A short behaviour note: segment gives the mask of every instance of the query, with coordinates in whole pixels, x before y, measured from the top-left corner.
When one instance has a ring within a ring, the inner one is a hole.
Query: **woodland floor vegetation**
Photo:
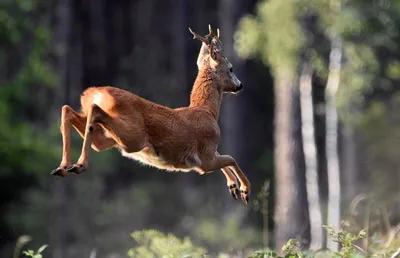
[[[131,258],[198,258],[202,257],[231,258],[247,257],[252,258],[359,258],[380,257],[395,258],[400,257],[400,235],[396,236],[389,244],[377,241],[374,237],[368,238],[367,230],[362,230],[357,233],[352,233],[347,231],[342,228],[336,232],[331,226],[324,226],[328,234],[329,238],[338,243],[341,248],[337,251],[332,251],[327,249],[313,250],[305,250],[301,251],[299,242],[295,239],[291,239],[277,252],[268,248],[239,254],[230,254],[223,251],[213,255],[208,254],[208,251],[204,248],[196,245],[187,237],[181,239],[172,234],[165,234],[156,230],[143,230],[134,232],[130,235],[134,241],[135,246],[128,250],[127,256]],[[22,252],[25,257],[38,258],[46,258],[44,252],[48,245],[42,245],[37,251],[30,249]],[[27,236],[22,236],[17,244],[14,253],[14,258],[19,257],[18,254],[26,243],[32,240]],[[370,241],[370,246],[367,251],[360,246],[360,241],[365,240]],[[91,258],[97,256],[90,256]]]

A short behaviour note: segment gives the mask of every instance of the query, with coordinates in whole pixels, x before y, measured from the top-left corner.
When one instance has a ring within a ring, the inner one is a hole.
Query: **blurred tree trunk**
[[[223,132],[221,135],[221,144],[222,152],[233,156],[241,166],[243,160],[246,160],[242,157],[245,136],[242,131],[243,117],[243,98],[239,95],[237,98],[231,95],[227,95],[224,99],[222,107],[221,118],[221,125]],[[224,54],[233,65],[234,72],[243,83],[244,75],[243,62],[237,56],[234,50],[234,34],[237,22],[238,22],[242,4],[234,0],[219,0],[219,21],[221,33],[221,39],[224,45]]]
[[[359,174],[358,154],[357,137],[354,130],[353,125],[344,124],[339,131],[339,137],[341,144],[341,157],[340,161],[341,167],[341,180],[343,185],[342,194],[342,203],[344,207],[348,208],[353,199],[359,194],[360,186],[362,179]]]
[[[318,178],[316,142],[313,100],[313,86],[312,82],[313,70],[311,59],[311,50],[313,46],[313,36],[315,33],[315,23],[314,14],[305,12],[300,19],[300,23],[304,34],[308,36],[304,44],[302,52],[300,56],[300,62],[301,68],[299,82],[300,94],[302,130],[303,149],[305,161],[305,167],[306,183],[308,206],[310,221],[310,230],[311,236],[310,249],[317,250],[321,248],[323,239],[322,222],[322,218],[320,202]]]
[[[342,43],[340,38],[337,36],[332,39],[329,66],[329,73],[325,95],[326,107],[326,140],[327,170],[329,186],[328,201],[328,213],[327,224],[337,230],[340,228],[340,217],[341,213],[340,208],[340,176],[338,150],[338,119],[336,103],[335,99],[337,90],[340,83],[341,59],[342,55]],[[327,241],[327,247],[335,252],[338,248],[338,243],[333,242],[330,238]]]
[[[298,238],[302,244],[308,240],[307,231],[309,223],[305,182],[304,157],[302,150],[301,129],[299,93],[299,88],[291,83],[290,76],[285,76],[279,75],[275,82],[275,173],[276,195],[275,218],[276,248],[279,249],[291,238]]]
[[[172,47],[173,55],[171,55],[174,77],[174,84],[180,95],[181,101],[188,97],[183,95],[186,91],[187,84],[187,80],[186,57],[187,53],[186,49],[188,36],[188,32],[186,19],[187,9],[187,4],[186,0],[176,0],[173,4],[173,8],[172,12],[173,16],[172,37]]]
[[[307,56],[303,66],[303,70],[300,79],[300,89],[301,111],[302,127],[303,145],[303,149],[305,157],[306,175],[306,181],[308,205],[310,220],[310,228],[311,236],[310,249],[317,250],[322,247],[322,217],[320,203],[318,179],[317,166],[317,161],[315,137],[314,122],[313,100],[312,95],[312,69],[310,60]]]
[[[52,253],[52,258],[64,258],[68,249],[67,237],[69,228],[68,213],[68,199],[70,187],[69,181],[56,178],[52,178],[51,210],[49,230],[49,236]],[[72,16],[71,0],[58,0],[57,15],[58,20],[57,31],[56,51],[58,56],[58,70],[59,82],[62,94],[58,99],[62,100],[65,104],[69,103],[70,88],[68,79],[69,53],[69,42],[71,30],[71,14]],[[61,114],[61,105],[54,108],[59,112],[59,117]]]

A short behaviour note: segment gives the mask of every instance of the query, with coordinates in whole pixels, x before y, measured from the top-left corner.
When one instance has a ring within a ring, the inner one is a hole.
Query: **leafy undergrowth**
[[[273,258],[271,257],[280,258],[362,258],[377,257],[400,258],[400,238],[394,242],[392,247],[383,248],[377,244],[372,250],[367,251],[356,244],[356,242],[367,238],[367,230],[362,230],[357,234],[347,232],[342,229],[335,231],[332,227],[324,226],[324,227],[328,232],[329,238],[338,243],[341,247],[338,252],[334,252],[327,249],[323,249],[315,251],[300,251],[298,241],[294,239],[289,240],[287,244],[283,246],[281,251],[282,255],[278,255],[276,252],[268,250],[262,251],[263,250],[257,251],[250,255],[250,258]],[[395,248],[396,244],[398,249]]]
[[[158,231],[154,230],[143,230],[141,231],[137,231],[131,234],[131,236],[138,244],[135,248],[131,248],[128,252],[128,256],[131,258],[137,258],[142,257],[147,258],[166,257],[203,257],[206,252],[205,248],[194,246],[190,239],[186,237],[182,240],[171,234],[166,235]]]
[[[335,252],[325,249],[314,251],[300,251],[300,246],[297,240],[293,239],[289,240],[287,244],[282,247],[280,254],[271,250],[259,250],[254,252],[247,257],[254,258],[345,258],[362,258],[377,257],[400,258],[400,254],[396,256],[396,251],[400,251],[400,249],[395,249],[400,247],[400,239],[396,240],[391,247],[382,248],[380,245],[373,245],[368,252],[356,244],[356,242],[367,238],[367,234],[366,230],[362,230],[357,234],[351,233],[342,229],[335,231],[332,227],[326,226],[324,227],[328,232],[329,238],[339,243],[341,247],[339,251]],[[165,258],[186,257],[214,257],[207,254],[207,252],[204,248],[194,246],[188,237],[182,240],[171,234],[166,235],[154,230],[144,230],[135,232],[131,235],[137,243],[136,247],[129,250],[128,254],[130,258],[144,257],[145,258],[161,257]],[[227,254],[221,253],[216,258],[246,257],[246,256],[231,256]]]
[[[195,258],[199,257],[209,258],[213,257],[220,258],[246,257],[253,258],[369,258],[375,257],[400,258],[400,237],[395,238],[389,246],[377,244],[373,239],[368,239],[371,243],[368,252],[356,244],[358,241],[366,239],[368,235],[366,230],[362,230],[357,234],[351,233],[341,229],[336,231],[331,227],[326,226],[324,227],[328,232],[329,238],[340,244],[340,250],[335,252],[325,249],[314,251],[301,251],[299,243],[296,239],[291,239],[284,245],[279,253],[272,250],[258,250],[248,255],[243,256],[233,256],[223,253],[214,256],[208,255],[205,248],[194,245],[188,237],[181,239],[172,234],[165,234],[156,230],[143,230],[132,233],[131,236],[137,244],[126,253],[129,258]],[[42,253],[48,245],[44,245],[36,251],[32,250],[27,250],[22,252],[24,257],[39,258],[45,258]],[[20,257],[19,253],[23,245],[31,239],[25,240],[26,236],[22,236],[16,246],[13,258]]]

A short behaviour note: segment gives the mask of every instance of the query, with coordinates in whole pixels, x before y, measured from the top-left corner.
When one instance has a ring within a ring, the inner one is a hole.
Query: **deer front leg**
[[[249,181],[235,161],[231,156],[227,155],[220,155],[217,153],[215,153],[215,156],[207,161],[203,162],[201,169],[205,171],[206,172],[211,172],[211,171],[227,167],[229,167],[233,172],[238,179],[240,183],[240,187],[241,197],[243,201],[247,204],[248,204],[250,194],[251,186]]]

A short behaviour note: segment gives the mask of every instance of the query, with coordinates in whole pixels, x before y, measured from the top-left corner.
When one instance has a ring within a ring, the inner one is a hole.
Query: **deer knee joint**
[[[70,106],[66,105],[63,105],[62,108],[63,113],[64,112],[68,112],[70,110]]]
[[[98,105],[93,103],[91,106],[91,110],[92,116],[91,121],[94,123],[96,123],[100,121],[102,116],[103,116],[104,112]]]
[[[97,104],[93,103],[91,105],[92,112],[97,112],[101,110],[102,110]]]

